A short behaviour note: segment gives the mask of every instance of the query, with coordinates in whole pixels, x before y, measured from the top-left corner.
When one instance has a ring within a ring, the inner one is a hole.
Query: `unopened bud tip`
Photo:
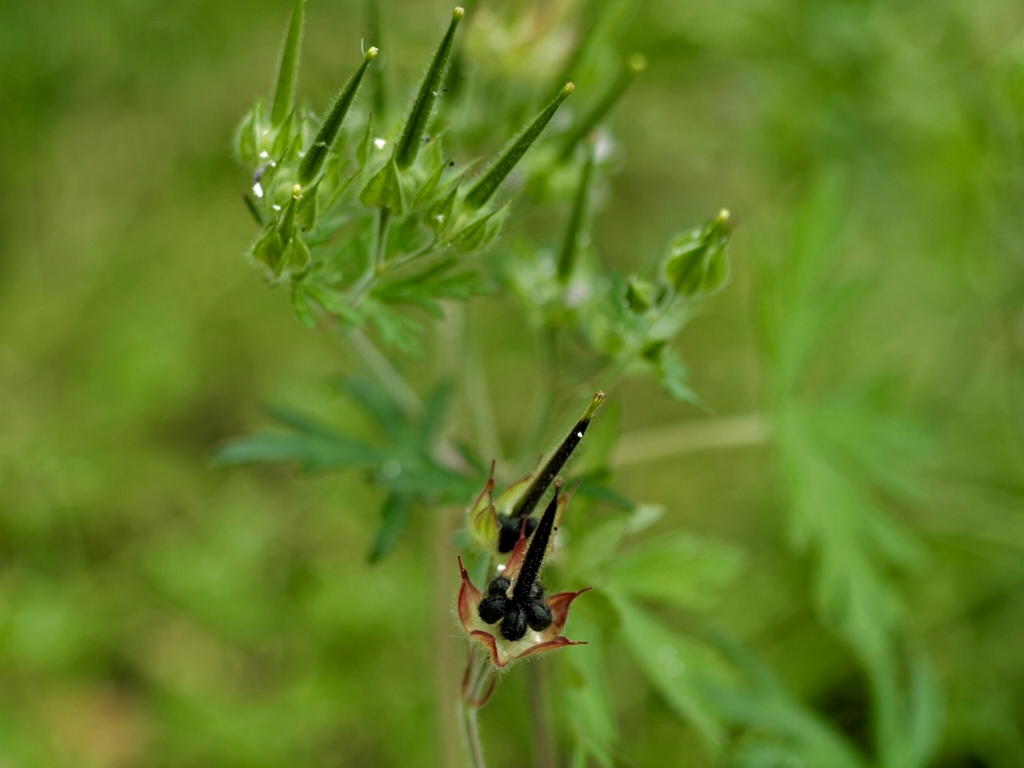
[[[371,60],[375,58],[378,54],[378,47],[370,47],[367,51],[365,55],[366,58]]]
[[[590,404],[584,414],[584,418],[587,419],[591,418],[605,400],[605,393],[602,391],[598,391],[594,396]]]
[[[455,7],[453,11],[453,20],[457,21],[462,19],[465,13],[464,8],[460,7]]]

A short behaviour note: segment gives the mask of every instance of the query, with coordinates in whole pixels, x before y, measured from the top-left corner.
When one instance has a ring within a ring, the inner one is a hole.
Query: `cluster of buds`
[[[547,596],[539,578],[544,561],[552,547],[555,533],[572,494],[563,492],[564,484],[558,474],[585,435],[592,417],[605,398],[603,393],[597,393],[580,419],[538,470],[509,488],[495,501],[493,471],[483,491],[469,511],[469,527],[474,543],[488,555],[488,581],[485,594],[474,585],[460,559],[461,585],[458,601],[459,618],[468,638],[484,645],[494,668],[504,668],[512,661],[537,653],[579,643],[562,636],[572,601],[588,589]],[[555,492],[538,520],[530,515],[553,484]],[[491,566],[499,556],[510,552],[507,561]]]

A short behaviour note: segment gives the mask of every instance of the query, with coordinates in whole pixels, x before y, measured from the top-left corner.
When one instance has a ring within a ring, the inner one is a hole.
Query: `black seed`
[[[494,624],[506,616],[511,605],[511,601],[503,595],[498,595],[485,598],[479,603],[478,614],[483,621],[488,624]]]
[[[507,596],[507,592],[511,585],[510,579],[503,577],[496,577],[490,584],[488,588],[488,595],[493,596],[499,595],[503,596]]]
[[[529,594],[529,597],[533,600],[542,600],[544,596],[544,589],[542,585],[539,581],[535,581],[531,587]]]
[[[508,608],[504,618],[501,624],[501,634],[506,640],[515,641],[522,639],[525,635],[527,626],[527,620],[525,612],[521,606],[511,604]]]
[[[507,553],[512,551],[518,541],[520,535],[522,523],[522,518],[514,519],[499,515],[500,530],[499,534],[498,551],[501,553]],[[528,539],[537,527],[538,521],[534,518],[527,518],[526,523],[525,535]]]
[[[526,616],[526,620],[530,628],[535,631],[540,632],[546,629],[551,625],[553,618],[552,612],[547,604],[542,600],[535,600],[527,604],[525,611]]]

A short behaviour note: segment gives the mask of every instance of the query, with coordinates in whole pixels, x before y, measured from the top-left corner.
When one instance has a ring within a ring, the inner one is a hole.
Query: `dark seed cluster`
[[[553,618],[551,610],[544,598],[543,586],[535,580],[530,587],[525,600],[517,600],[515,593],[511,598],[507,595],[511,585],[510,579],[498,576],[489,584],[487,596],[481,601],[478,611],[480,617],[485,623],[492,624],[501,621],[500,633],[506,640],[515,641],[525,636],[527,627],[538,632],[545,630],[551,625]]]
[[[500,525],[498,544],[498,552],[507,554],[513,550],[522,532],[527,539],[532,535],[538,524],[538,519],[529,517],[525,518],[525,531],[523,527],[523,518],[513,518],[499,514],[498,518]]]

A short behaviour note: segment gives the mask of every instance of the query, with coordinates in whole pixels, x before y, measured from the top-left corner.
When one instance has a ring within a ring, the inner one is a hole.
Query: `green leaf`
[[[368,207],[387,208],[398,217],[405,212],[405,201],[399,171],[393,155],[390,160],[368,181],[360,195],[360,201]]]
[[[632,656],[651,684],[665,699],[678,715],[691,724],[713,747],[721,744],[725,735],[725,726],[718,716],[708,694],[714,682],[727,679],[729,674],[721,659],[708,647],[679,635],[657,622],[619,591],[609,588],[604,591],[619,613],[621,620],[621,631]]]
[[[359,405],[361,410],[371,417],[378,427],[381,434],[396,442],[402,442],[410,433],[402,407],[382,388],[373,381],[358,377],[347,377],[336,382],[344,393]]]
[[[301,184],[308,184],[319,174],[340,130],[342,124],[354,100],[366,69],[377,55],[379,49],[372,47],[367,50],[360,65],[335,97],[329,112],[301,163],[298,172],[298,179]]]
[[[369,562],[376,563],[390,553],[401,534],[407,526],[412,506],[412,500],[409,496],[394,493],[390,493],[385,500],[381,509],[381,520],[369,554]]]
[[[584,535],[573,546],[569,552],[573,562],[580,571],[585,574],[598,573],[604,570],[604,565],[612,559],[629,532],[629,519],[624,515],[618,515],[595,525],[588,526]]]
[[[604,768],[610,768],[614,763],[612,750],[619,739],[619,735],[610,683],[607,678],[603,638],[598,628],[585,620],[577,612],[572,619],[572,638],[588,642],[586,652],[562,658],[567,670],[568,683],[560,687],[564,700],[562,708],[580,747]]]
[[[490,166],[468,192],[464,201],[466,208],[470,210],[477,210],[487,203],[513,169],[539,137],[561,104],[573,91],[575,86],[571,83],[567,83],[547,107],[511,141],[509,145]]]
[[[459,262],[456,258],[448,256],[439,262],[400,279],[384,279],[372,291],[373,296],[384,303],[393,304],[409,304],[418,306],[436,315],[443,315],[439,300],[448,299],[464,301],[473,296],[487,292],[491,288],[474,270],[458,270]]]
[[[457,26],[463,17],[465,11],[460,7],[455,7],[451,22],[421,83],[419,91],[406,119],[404,129],[396,146],[394,159],[400,169],[405,169],[411,166],[417,156],[431,116],[436,99],[441,90]]]
[[[296,283],[293,287],[291,297],[293,307],[300,322],[305,326],[311,330],[315,330],[317,326],[317,322],[313,307],[310,302],[308,293],[302,285]]]
[[[422,326],[416,321],[387,307],[378,300],[365,300],[362,305],[366,318],[376,330],[385,346],[392,347],[408,357],[415,359],[422,357],[423,351],[420,340],[422,333]]]
[[[216,465],[227,465],[261,463],[299,463],[304,470],[313,472],[337,469],[373,466],[381,459],[372,447],[335,436],[327,438],[291,433],[273,433],[267,432],[229,441],[218,450],[213,458]]]
[[[305,0],[297,0],[291,19],[280,60],[271,114],[271,124],[275,129],[282,124],[292,111],[293,98],[297,77],[303,32]]]
[[[359,310],[351,305],[349,297],[345,294],[323,286],[315,285],[307,285],[305,290],[311,300],[315,301],[329,313],[336,316],[350,326],[358,327],[363,324],[364,319]]]
[[[710,695],[715,707],[728,722],[747,729],[749,739],[737,748],[735,766],[783,766],[797,763],[818,768],[867,768],[867,763],[853,747],[829,724],[793,697],[770,670],[737,641],[724,633],[718,633],[715,644],[742,679],[725,685],[714,684],[710,688]]]
[[[931,763],[941,739],[941,698],[937,680],[925,659],[918,654],[906,654],[906,691],[902,690],[898,682],[902,675],[892,668],[873,676],[876,728],[880,766],[884,768],[923,768]]]
[[[640,548],[621,554],[608,564],[606,569],[616,585],[636,596],[661,601],[685,609],[708,609],[719,600],[722,591],[738,573],[743,562],[740,551],[731,546],[683,534],[677,534],[668,538],[659,538]]]
[[[665,390],[676,400],[701,407],[706,407],[702,398],[690,388],[687,382],[689,375],[688,368],[674,350],[663,344],[659,344],[653,358],[653,362],[658,381]]]

